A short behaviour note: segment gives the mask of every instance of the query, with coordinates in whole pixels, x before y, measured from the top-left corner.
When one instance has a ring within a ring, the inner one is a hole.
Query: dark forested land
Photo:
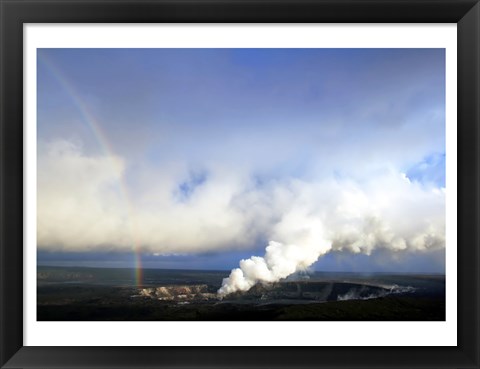
[[[131,270],[102,270],[91,268],[55,268],[39,267],[37,293],[37,321],[139,321],[184,320],[215,321],[236,320],[240,321],[289,320],[370,321],[445,321],[445,276],[407,275],[365,275],[318,273],[308,280],[290,281],[267,285],[258,285],[247,293],[239,293],[220,299],[215,292],[228,272],[178,271],[153,271],[144,273],[146,280],[143,286],[136,286],[130,278]]]

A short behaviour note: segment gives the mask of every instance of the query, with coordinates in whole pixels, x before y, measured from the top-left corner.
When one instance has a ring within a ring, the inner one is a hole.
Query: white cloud
[[[146,174],[141,178],[149,178],[135,195],[126,192],[123,183],[125,164],[120,158],[112,156],[85,156],[79,147],[64,141],[40,146],[38,156],[38,244],[41,249],[56,250],[131,250],[135,242],[144,250],[156,254],[223,250],[241,247],[250,249],[258,239],[262,238],[308,250],[313,247],[314,253],[321,254],[332,248],[338,250],[344,249],[354,252],[370,253],[374,248],[382,247],[394,250],[424,250],[444,247],[444,209],[445,197],[444,190],[409,181],[403,174],[390,170],[384,170],[367,179],[337,179],[330,177],[321,180],[309,181],[290,178],[272,180],[258,186],[245,172],[237,173],[235,167],[209,166],[207,180],[194,189],[186,201],[178,201],[175,192],[180,183],[188,177],[188,166],[184,164],[167,168],[159,174]]]
[[[122,200],[120,181],[125,164],[117,157],[88,157],[82,154],[79,148],[66,141],[58,141],[47,146],[39,144],[37,176],[37,235],[40,248],[45,247],[64,250],[80,249],[85,250],[94,249],[101,245],[109,245],[124,244],[128,236],[126,231],[128,218],[126,205]]]

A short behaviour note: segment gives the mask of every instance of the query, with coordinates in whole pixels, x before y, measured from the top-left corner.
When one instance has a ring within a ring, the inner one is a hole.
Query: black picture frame
[[[480,280],[479,239],[480,142],[479,137],[480,109],[480,6],[478,0],[237,0],[62,0],[0,0],[1,25],[0,126],[1,151],[0,172],[0,325],[0,365],[4,368],[358,368],[479,368],[479,308],[479,284]],[[40,347],[23,346],[23,108],[23,24],[28,23],[140,23],[144,22],[260,23],[456,23],[458,27],[458,272],[458,345],[454,347],[186,347]]]

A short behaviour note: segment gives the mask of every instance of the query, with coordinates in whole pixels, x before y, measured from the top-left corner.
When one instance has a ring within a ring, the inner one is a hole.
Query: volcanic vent
[[[192,302],[197,301],[217,301],[245,303],[301,303],[369,299],[382,297],[395,293],[408,293],[413,291],[413,287],[407,287],[366,284],[362,283],[330,281],[284,281],[272,283],[261,283],[257,284],[247,291],[238,291],[225,296],[215,293],[215,288],[206,284],[194,285],[174,285],[149,288],[142,288],[139,295],[162,301]]]

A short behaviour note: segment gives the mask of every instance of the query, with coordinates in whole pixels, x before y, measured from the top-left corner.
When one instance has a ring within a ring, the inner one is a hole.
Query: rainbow
[[[40,60],[42,63],[61,86],[67,94],[81,115],[82,121],[88,125],[100,147],[109,159],[116,156],[112,147],[108,140],[106,135],[98,122],[90,111],[88,107],[73,85],[58,66],[56,65],[44,54],[37,53],[37,64]],[[119,179],[119,188],[126,205],[128,218],[129,219],[132,248],[134,254],[135,284],[141,288],[143,281],[140,243],[137,234],[134,207],[129,195],[128,188],[126,184],[124,176],[120,174]],[[114,165],[112,158],[112,166]]]

